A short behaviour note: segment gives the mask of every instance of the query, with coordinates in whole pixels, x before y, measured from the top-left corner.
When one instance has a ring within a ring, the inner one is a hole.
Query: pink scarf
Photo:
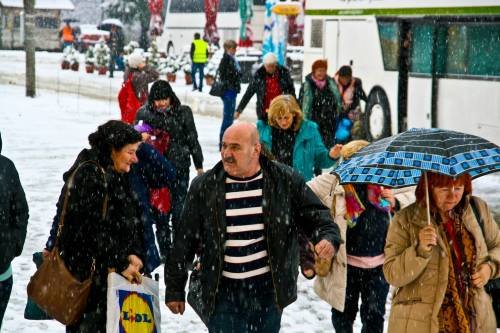
[[[356,226],[357,221],[359,217],[366,209],[359,197],[353,185],[351,184],[343,185],[345,193],[346,209],[346,213],[345,217],[348,227],[352,228],[352,227]],[[385,199],[381,197],[382,187],[377,185],[367,184],[367,195],[369,203],[379,210],[387,213],[391,210],[390,203]]]
[[[346,110],[348,110],[350,106],[353,102],[355,89],[355,80],[356,79],[352,78],[350,84],[345,87],[341,84],[340,83],[338,79],[338,75],[335,75],[335,80],[337,84],[338,89],[341,95],[345,111]]]
[[[327,82],[326,79],[322,80],[319,80],[314,77],[314,75],[311,75],[311,77],[317,87],[321,90],[323,90],[326,85]]]

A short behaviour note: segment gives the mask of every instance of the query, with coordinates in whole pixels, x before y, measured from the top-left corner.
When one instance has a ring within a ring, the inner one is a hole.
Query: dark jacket
[[[219,76],[220,81],[224,84],[224,88],[226,91],[229,90],[236,91],[234,92],[239,93],[241,89],[241,72],[239,71],[234,58],[230,55],[228,53],[224,53],[223,58],[222,58],[218,68]]]
[[[169,185],[175,178],[175,167],[160,154],[149,144],[144,143],[139,146],[137,153],[138,163],[131,166],[131,170],[128,174],[130,184],[133,192],[138,201],[144,232],[144,273],[150,273],[160,265],[160,256],[156,246],[154,233],[152,225],[156,223],[154,214],[152,214],[149,198],[149,191],[152,189],[161,188]],[[51,250],[54,245],[56,235],[62,208],[62,205],[58,205],[56,214],[53,221],[49,237],[46,243],[46,249]],[[81,153],[77,159],[71,169],[75,168],[87,158],[87,152]],[[66,187],[63,188],[58,202],[62,202]],[[70,177],[65,174],[65,178]]]
[[[106,292],[108,268],[113,268],[120,273],[128,267],[128,255],[135,254],[144,262],[143,226],[140,220],[139,205],[132,192],[127,174],[120,174],[113,171],[112,166],[103,159],[103,155],[92,149],[84,149],[79,155],[75,164],[63,176],[66,183],[62,192],[66,191],[67,183],[71,175],[81,162],[88,161],[94,161],[100,164],[105,170],[105,176],[95,163],[85,163],[75,174],[69,196],[64,225],[62,231],[59,244],[65,264],[76,278],[83,280],[89,277],[93,257],[96,262],[94,281],[87,306],[87,311],[106,311]],[[64,201],[63,192],[57,204],[57,211],[61,212]],[[107,212],[103,219],[103,206],[106,193],[108,194]]]
[[[235,112],[241,113],[243,111],[254,94],[257,94],[256,112],[259,120],[266,120],[265,113],[263,109],[266,90],[266,77],[267,73],[263,65],[256,72],[253,77]],[[287,94],[295,96],[295,89],[294,84],[288,69],[280,65],[277,65],[278,74],[280,87],[283,94]]]
[[[0,274],[4,273],[8,268],[12,260],[21,254],[25,240],[28,220],[28,207],[24,191],[20,182],[19,176],[15,166],[11,160],[0,154],[0,179],[2,184],[0,187]],[[0,153],[2,148],[2,141],[0,135]]]
[[[263,191],[263,222],[266,227],[266,239],[268,248],[269,262],[276,294],[276,304],[282,309],[297,299],[297,281],[299,260],[298,229],[302,229],[316,243],[322,239],[329,240],[337,249],[340,242],[339,230],[331,218],[328,210],[305,184],[301,176],[291,168],[280,163],[270,161],[262,156],[260,162],[264,180]],[[192,262],[195,253],[200,249],[201,274],[201,302],[206,310],[205,317],[209,317],[214,308],[224,262],[224,248],[226,231],[224,198],[225,194],[225,173],[221,161],[211,170],[193,180],[183,210],[182,221],[175,233],[173,252],[165,267],[166,301],[185,301],[184,289],[188,275],[186,263]]]
[[[318,124],[320,132],[323,142],[327,148],[333,147],[335,142],[335,133],[340,114],[342,110],[342,104],[341,97],[336,84],[332,78],[327,76],[326,81],[326,85],[323,89],[319,89],[313,79],[311,74],[307,74],[299,92],[299,103],[305,118],[313,121]]]
[[[346,237],[346,250],[348,255],[367,257],[374,257],[384,253],[385,242],[390,220],[389,213],[381,211],[369,202],[368,197],[366,184],[355,184],[355,189],[360,200],[363,204],[366,210],[362,212],[357,221],[355,226],[351,228],[347,228]]]
[[[190,156],[192,156],[194,164],[197,169],[203,168],[203,154],[198,140],[198,136],[192,112],[189,106],[181,105],[179,99],[172,92],[172,96],[171,100],[172,106],[167,112],[157,112],[154,108],[152,99],[145,105],[138,110],[136,117],[136,122],[142,120],[150,126],[166,131],[169,135],[170,139],[166,153],[164,155],[178,170],[183,169],[189,169],[191,163]]]

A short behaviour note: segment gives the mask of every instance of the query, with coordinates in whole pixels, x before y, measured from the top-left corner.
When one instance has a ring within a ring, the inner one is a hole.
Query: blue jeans
[[[0,282],[0,330],[1,328],[3,319],[5,311],[7,307],[12,289],[13,284],[13,280],[12,276],[6,280]]]
[[[194,90],[198,89],[201,93],[203,87],[204,71],[204,63],[192,63],[192,74],[193,86]],[[197,71],[198,73],[199,71],[199,85],[197,85],[196,76]]]
[[[251,296],[240,290],[240,291],[225,292],[221,291],[218,296],[214,312],[210,318],[207,326],[210,333],[231,333],[235,332],[242,333],[256,332],[263,333],[279,333],[282,313],[278,308],[275,302],[275,297],[274,293],[255,296]]]
[[[348,265],[347,268],[347,281],[344,313],[332,308],[332,322],[336,332],[341,333],[353,333],[353,324],[357,314],[359,297],[361,296],[361,306],[360,313],[362,324],[362,333],[383,333],[385,306],[387,295],[389,291],[389,286],[384,277],[381,265],[375,268],[369,269],[364,269]]]
[[[223,104],[223,118],[221,127],[220,131],[220,135],[219,146],[220,146],[222,142],[222,138],[225,131],[228,127],[232,125],[234,117],[234,114],[236,106],[236,91],[230,90],[225,92],[222,98]]]

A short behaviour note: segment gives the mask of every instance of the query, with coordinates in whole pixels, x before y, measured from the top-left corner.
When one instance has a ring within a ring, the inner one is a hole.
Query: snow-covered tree
[[[87,50],[85,54],[85,63],[89,65],[94,65],[96,60],[95,57],[94,47],[92,46],[90,46]]]
[[[156,41],[156,40],[153,39],[149,48],[148,49],[148,64],[153,67],[157,69],[159,65],[160,55]]]
[[[95,50],[95,55],[96,63],[98,67],[107,67],[109,62],[110,56],[110,52],[109,48],[102,39],[96,46],[94,52]]]

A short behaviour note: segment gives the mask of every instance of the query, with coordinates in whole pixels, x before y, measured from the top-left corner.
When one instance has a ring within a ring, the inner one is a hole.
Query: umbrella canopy
[[[111,26],[116,26],[123,29],[124,25],[123,24],[119,19],[113,18],[109,18],[104,20],[96,27],[99,29],[108,31],[111,30]]]
[[[372,183],[396,188],[408,186],[417,184],[423,171],[432,171],[454,177],[468,172],[473,178],[500,170],[500,149],[496,144],[476,136],[459,132],[432,128],[430,129],[411,129],[405,132],[380,140],[369,145],[359,151],[348,160],[338,166],[333,172],[339,176],[341,183]]]

